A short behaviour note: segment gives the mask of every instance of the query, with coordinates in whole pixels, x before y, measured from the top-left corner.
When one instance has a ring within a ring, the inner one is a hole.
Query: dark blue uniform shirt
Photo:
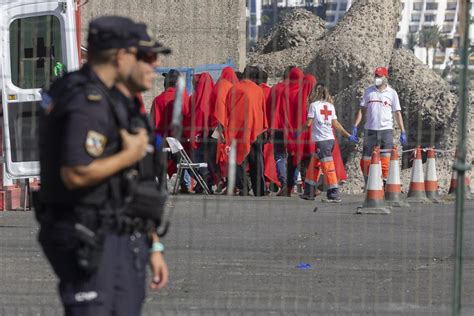
[[[46,205],[57,204],[75,205],[73,204],[100,205],[110,198],[109,191],[109,179],[100,184],[83,189],[71,190],[66,188],[61,178],[60,171],[62,167],[87,166],[95,159],[103,158],[117,153],[120,149],[120,135],[116,117],[110,106],[120,107],[121,103],[111,104],[111,98],[106,96],[110,91],[100,80],[87,64],[81,70],[69,74],[54,83],[48,93],[53,103],[44,105],[45,110],[40,125],[40,141],[41,187],[41,199]]]

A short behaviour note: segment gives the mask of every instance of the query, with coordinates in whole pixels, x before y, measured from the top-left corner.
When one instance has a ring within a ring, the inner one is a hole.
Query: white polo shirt
[[[337,119],[335,110],[334,105],[328,102],[317,101],[310,104],[310,107],[308,113],[308,118],[313,119],[312,128],[312,141],[316,142],[328,140],[333,140],[334,136],[332,128],[332,120]]]
[[[361,101],[360,106],[366,109],[366,116],[365,129],[374,130],[388,130],[393,129],[393,112],[401,111],[401,109],[397,92],[388,85],[384,91],[380,91],[374,86],[367,88]]]

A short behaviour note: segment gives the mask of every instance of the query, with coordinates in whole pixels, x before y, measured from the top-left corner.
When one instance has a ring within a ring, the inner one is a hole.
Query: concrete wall
[[[82,21],[83,43],[84,45],[89,22],[92,18],[102,15],[121,15],[128,16],[135,20],[147,23],[152,31],[160,41],[173,49],[174,54],[166,58],[164,66],[171,67],[185,66],[190,67],[198,65],[214,63],[224,63],[229,56],[242,70],[245,65],[246,52],[245,17],[245,0],[90,0],[82,9]],[[161,84],[158,80],[157,86],[152,92],[145,95],[146,102],[148,107],[152,95],[156,95],[160,90]]]

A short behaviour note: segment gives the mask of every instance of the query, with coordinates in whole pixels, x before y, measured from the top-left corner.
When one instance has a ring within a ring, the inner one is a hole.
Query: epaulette
[[[98,102],[102,100],[102,95],[98,94],[95,94],[91,93],[87,95],[87,100],[93,102]]]
[[[103,100],[103,95],[100,90],[95,85],[91,83],[87,83],[84,88],[84,92],[87,100],[91,102],[99,102]]]

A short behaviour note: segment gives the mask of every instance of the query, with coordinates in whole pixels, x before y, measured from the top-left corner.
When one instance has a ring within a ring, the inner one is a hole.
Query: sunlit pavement
[[[170,269],[170,283],[166,289],[157,293],[149,293],[143,315],[209,315],[304,314],[360,315],[445,315],[451,312],[454,257],[454,204],[413,205],[409,208],[393,209],[390,215],[355,215],[356,208],[363,202],[363,196],[344,196],[341,204],[303,201],[298,198],[265,197],[261,198],[215,196],[181,195],[171,197],[169,201],[172,223],[169,234],[165,238],[166,256]],[[2,212],[0,218],[0,315],[58,315],[62,313],[56,294],[56,280],[44,259],[36,242],[37,226],[32,212]],[[473,242],[474,202],[467,201],[465,215],[463,315],[474,315],[474,279]]]

